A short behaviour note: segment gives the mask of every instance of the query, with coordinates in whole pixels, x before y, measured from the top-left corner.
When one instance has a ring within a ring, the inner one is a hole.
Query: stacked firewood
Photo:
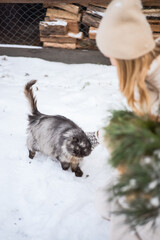
[[[45,3],[44,7],[48,8],[47,9],[46,14],[45,21],[40,22],[40,39],[43,43],[44,48],[45,47],[57,47],[64,48],[75,49],[77,44],[77,40],[83,38],[83,33],[84,32],[80,31],[79,23],[81,20],[82,15],[80,12],[80,7],[76,5],[72,4],[69,4],[52,2],[50,3]]]
[[[96,44],[95,40],[98,27],[104,12],[106,8],[106,5],[100,5],[98,4],[94,5],[90,4],[87,6],[76,4],[72,4],[60,3],[52,1],[54,2],[49,2],[44,4],[44,7],[47,8],[46,12],[46,16],[44,20],[40,22],[40,27],[39,25],[40,33],[40,39],[43,43],[43,47],[53,47],[73,49],[77,48],[88,49],[96,49]]]
[[[159,4],[159,8],[157,7],[152,8],[148,9],[146,7],[143,11],[147,18],[147,19],[151,26],[151,28],[153,32],[154,39],[158,38],[159,36],[160,38],[160,1]]]
[[[96,49],[96,40],[95,42],[98,27],[106,9],[108,5],[109,1],[107,1],[103,4],[98,4],[92,3],[84,5],[76,4],[67,4],[62,2],[52,1],[51,2],[45,3],[44,6],[46,8],[46,16],[44,21],[40,22],[40,39],[43,43],[43,47],[53,47],[73,49],[79,48],[86,49]],[[147,0],[142,0],[144,7],[143,12],[148,20],[151,26],[153,32],[154,38],[160,37],[160,4],[159,0],[155,0],[151,1]]]
[[[98,28],[101,20],[103,16],[107,6],[106,4],[96,4],[92,3],[94,4],[88,4],[87,9],[83,11],[82,24],[88,27],[87,31],[86,38],[81,40],[82,41],[78,41],[80,47],[81,46],[83,48],[96,48],[96,41],[95,41]]]

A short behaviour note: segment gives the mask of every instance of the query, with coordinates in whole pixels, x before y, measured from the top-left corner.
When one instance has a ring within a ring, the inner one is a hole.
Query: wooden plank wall
[[[72,3],[87,4],[93,2],[91,3],[107,4],[112,0],[0,0],[0,3],[51,3],[55,2],[60,3]]]
[[[85,4],[92,3],[103,4],[107,4],[111,2],[111,0],[0,0],[0,3],[43,3],[56,2],[61,3],[59,2],[66,3],[74,3]],[[143,5],[146,6],[160,6],[160,0],[142,0]]]

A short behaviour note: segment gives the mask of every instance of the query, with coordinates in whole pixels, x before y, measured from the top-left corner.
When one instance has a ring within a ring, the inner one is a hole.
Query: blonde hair
[[[150,52],[139,58],[131,60],[125,60],[115,59],[117,68],[120,85],[120,89],[122,93],[126,98],[128,102],[129,106],[131,106],[134,111],[140,114],[144,114],[143,109],[146,109],[149,114],[151,110],[151,106],[148,92],[145,80],[146,80],[147,74],[151,64],[154,59],[159,55],[160,55],[160,42],[158,43],[157,41],[155,49]],[[137,100],[136,101],[135,94],[135,88],[137,88],[139,95],[139,99]]]

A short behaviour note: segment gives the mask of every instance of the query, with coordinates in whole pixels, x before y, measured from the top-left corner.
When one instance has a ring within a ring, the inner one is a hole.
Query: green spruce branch
[[[152,227],[156,226],[156,221],[159,216],[160,210],[160,123],[156,121],[152,121],[149,116],[140,117],[131,112],[125,111],[114,111],[110,123],[110,125],[105,128],[107,142],[109,142],[109,146],[112,150],[111,156],[109,160],[111,165],[114,167],[125,166],[126,170],[113,185],[109,190],[112,192],[112,199],[119,201],[120,199],[124,201],[124,204],[116,214],[121,214],[125,215],[126,222],[132,229],[139,225],[144,225],[149,222],[152,222]]]

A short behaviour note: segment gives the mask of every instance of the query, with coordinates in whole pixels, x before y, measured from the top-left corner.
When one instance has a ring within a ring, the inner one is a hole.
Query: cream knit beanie
[[[123,59],[127,60],[131,59],[135,59],[144,55],[154,49],[155,45],[155,42],[153,38],[151,29],[145,17],[142,12],[142,5],[140,0],[113,0],[109,5],[100,24],[97,35],[96,42],[97,40],[97,45],[101,52],[106,56],[118,59]]]

